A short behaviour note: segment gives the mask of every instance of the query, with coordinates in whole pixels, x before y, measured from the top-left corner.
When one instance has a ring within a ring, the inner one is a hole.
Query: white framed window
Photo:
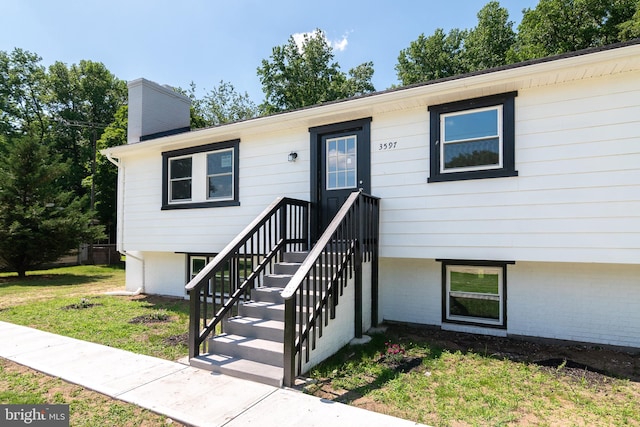
[[[209,261],[209,258],[205,256],[189,256],[190,272],[190,281],[206,266]]]
[[[443,266],[443,322],[461,323],[497,327],[506,327],[506,265],[512,262],[490,261],[482,262],[474,261],[448,261],[444,261]]]
[[[357,187],[357,135],[348,135],[326,140],[326,190],[348,189]]]
[[[169,162],[169,203],[178,203],[191,201],[192,197],[192,166],[193,160],[191,156],[172,158]]]
[[[213,152],[207,154],[207,199],[212,200],[232,200],[234,191],[234,149],[226,149]]]
[[[492,107],[442,114],[440,120],[441,129],[440,172],[445,173],[494,169],[499,169],[503,166],[502,105]]]

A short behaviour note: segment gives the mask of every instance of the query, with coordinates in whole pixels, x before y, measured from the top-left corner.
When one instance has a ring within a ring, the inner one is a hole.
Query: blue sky
[[[376,90],[383,90],[398,82],[394,68],[399,53],[421,34],[430,35],[439,27],[447,31],[453,28],[473,28],[477,22],[477,12],[489,0],[327,0],[314,2],[300,0],[69,0],[0,0],[0,50],[10,51],[18,47],[40,55],[44,66],[60,61],[70,65],[85,59],[103,63],[119,79],[130,80],[142,77],[161,83],[187,88],[192,80],[196,83],[200,96],[223,80],[232,83],[239,92],[247,92],[255,103],[263,101],[261,85],[256,73],[262,59],[268,59],[273,47],[285,44],[291,35],[322,29],[334,47],[335,58],[343,71],[367,61],[373,61],[375,73],[373,79]],[[509,10],[510,20],[520,23],[523,8],[534,8],[538,0],[503,0],[499,3]]]

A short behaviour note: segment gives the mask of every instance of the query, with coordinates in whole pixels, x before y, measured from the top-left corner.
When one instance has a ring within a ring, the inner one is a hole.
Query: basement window
[[[443,323],[456,323],[498,327],[502,328],[506,327],[506,265],[513,262],[485,261],[443,261],[442,273],[443,299]]]
[[[210,279],[209,283],[208,292],[209,297],[214,295],[210,292],[215,292],[216,297],[223,295],[228,296],[236,290],[248,277],[252,275],[254,262],[251,258],[239,257],[241,258],[233,258],[225,264],[223,269]],[[186,254],[187,266],[187,275],[186,279],[187,283],[194,279],[215,257],[218,254]]]
[[[450,103],[430,107],[430,173],[429,182],[433,182],[502,177],[517,176],[515,168],[514,123],[514,100],[516,92]]]

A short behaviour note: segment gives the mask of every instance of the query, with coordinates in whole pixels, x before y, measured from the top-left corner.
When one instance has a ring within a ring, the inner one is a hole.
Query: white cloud
[[[335,50],[341,52],[345,50],[348,44],[348,34],[345,34],[341,40],[337,41],[329,41],[326,37],[324,34],[325,41]],[[296,33],[292,35],[292,39],[293,38],[299,50],[303,49],[302,48],[305,37],[309,38],[314,36],[316,32],[307,32],[305,33]]]
[[[340,51],[344,51],[346,48],[348,43],[347,36],[348,35],[344,35],[342,39],[343,40],[332,42],[332,46],[334,50]]]
[[[309,37],[313,35],[313,33],[312,32],[309,32],[305,33],[296,33],[291,36],[294,40],[297,46],[299,51],[302,51],[303,44],[305,37]]]

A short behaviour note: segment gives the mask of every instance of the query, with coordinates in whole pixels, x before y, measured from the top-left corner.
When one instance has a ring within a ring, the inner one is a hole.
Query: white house
[[[640,40],[625,43],[527,62],[196,131],[182,132],[189,122],[187,100],[166,88],[142,79],[131,82],[129,144],[104,151],[119,166],[118,202],[119,250],[126,255],[126,289],[184,297],[186,283],[279,195],[309,201],[321,224],[327,224],[342,202],[334,190],[362,190],[380,199],[378,321],[403,322],[485,334],[549,338],[639,348],[640,344]]]

